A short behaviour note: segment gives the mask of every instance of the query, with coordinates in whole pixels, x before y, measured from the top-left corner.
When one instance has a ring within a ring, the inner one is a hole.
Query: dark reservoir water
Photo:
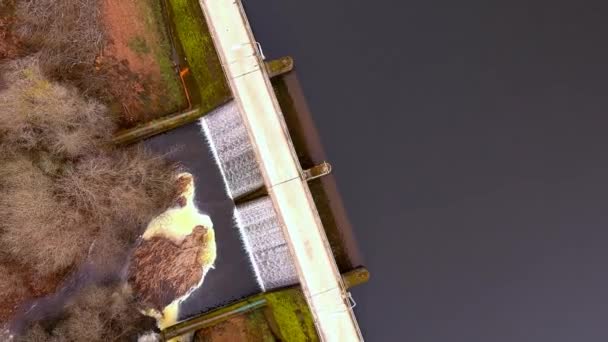
[[[255,34],[268,58],[293,55],[297,71],[356,234],[365,262],[371,273],[371,281],[353,290],[359,321],[367,341],[452,341],[533,342],[608,341],[608,289],[608,228],[608,115],[608,44],[608,2],[482,0],[345,1],[244,0],[244,4]]]

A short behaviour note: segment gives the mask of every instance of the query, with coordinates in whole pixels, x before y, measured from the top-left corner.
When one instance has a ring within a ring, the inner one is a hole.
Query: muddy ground
[[[117,119],[120,128],[129,128],[186,109],[188,105],[180,73],[174,62],[178,57],[172,46],[162,14],[161,0],[100,0],[99,5],[106,41],[103,49],[93,62],[95,73],[107,80],[103,99]],[[30,53],[20,40],[15,29],[16,18],[14,8],[18,0],[0,0],[0,63],[24,56]],[[182,75],[188,70],[181,70]]]
[[[173,51],[163,18],[160,0],[102,0],[101,5],[102,20],[106,29],[107,45],[96,62],[100,69],[106,68],[112,71],[112,93],[117,96],[116,103],[112,104],[112,110],[120,113],[122,128],[128,128],[183,109],[187,106],[183,87],[179,75],[179,70],[175,70],[173,59],[177,57]]]
[[[196,342],[229,342],[236,341],[269,342],[277,340],[273,334],[268,324],[266,323],[265,318],[261,310],[250,313],[237,316],[216,325],[197,331],[194,340]]]
[[[22,47],[18,39],[15,35],[13,30],[15,19],[13,15],[14,2],[11,0],[7,0],[3,1],[0,1],[0,63],[4,60],[16,58],[22,53]]]

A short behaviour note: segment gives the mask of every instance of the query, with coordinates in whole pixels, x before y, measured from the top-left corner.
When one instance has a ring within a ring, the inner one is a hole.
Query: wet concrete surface
[[[222,177],[198,122],[196,122],[148,139],[143,143],[146,147],[156,152],[167,154],[167,158],[181,163],[186,171],[194,175],[196,192],[195,199],[197,206],[201,212],[210,216],[214,225],[217,248],[217,257],[214,269],[209,271],[203,283],[182,305],[180,309],[180,320],[262,291],[258,285],[252,268],[245,250],[242,246],[241,239],[233,217],[234,204],[226,192]]]

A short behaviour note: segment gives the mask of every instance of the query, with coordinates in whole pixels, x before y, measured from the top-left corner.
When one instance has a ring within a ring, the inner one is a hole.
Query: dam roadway
[[[201,5],[234,97],[251,138],[265,183],[282,225],[283,232],[295,264],[302,289],[311,310],[320,339],[324,341],[358,341],[362,339],[355,316],[347,300],[347,294],[306,181],[304,177],[267,73],[241,3],[237,1],[200,0]]]

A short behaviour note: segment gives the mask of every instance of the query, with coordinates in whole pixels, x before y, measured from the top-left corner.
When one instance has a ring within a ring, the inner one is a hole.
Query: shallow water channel
[[[234,203],[227,195],[222,177],[200,127],[199,123],[193,123],[151,138],[143,142],[146,146],[154,151],[167,154],[167,158],[180,162],[194,177],[196,190],[195,202],[200,212],[210,216],[214,226],[217,249],[217,257],[214,268],[207,274],[203,283],[182,305],[180,309],[180,317],[184,318],[259,292],[260,290],[233,218]]]

